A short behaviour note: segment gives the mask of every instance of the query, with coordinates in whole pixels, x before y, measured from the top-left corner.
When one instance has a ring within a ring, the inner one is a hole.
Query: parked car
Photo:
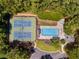
[[[51,54],[47,54],[45,55],[44,55],[40,58],[43,59],[54,59],[49,55]]]

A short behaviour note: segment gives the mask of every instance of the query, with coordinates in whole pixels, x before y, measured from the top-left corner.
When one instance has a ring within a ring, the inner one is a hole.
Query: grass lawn
[[[63,18],[62,14],[59,12],[52,11],[48,12],[43,11],[39,11],[37,14],[40,19],[47,19],[57,21],[61,19],[62,18]]]
[[[0,52],[0,58],[5,58],[6,57],[5,54],[4,54]]]
[[[41,49],[42,50],[50,52],[51,51],[55,51],[60,50],[60,43],[59,42],[52,44],[54,43],[50,44],[50,45],[45,43],[44,41],[40,40],[36,40],[37,47]]]

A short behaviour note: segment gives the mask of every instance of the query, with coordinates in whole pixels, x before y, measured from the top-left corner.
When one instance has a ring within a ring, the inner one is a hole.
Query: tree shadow
[[[2,58],[0,58],[1,59],[8,59],[4,57]]]
[[[19,40],[15,40],[12,42],[10,42],[10,47],[11,49],[15,49],[17,47],[18,48],[20,52],[25,52],[26,51],[30,54],[34,53],[35,51],[34,47],[34,43],[32,42],[26,41],[28,42],[17,41]]]
[[[12,27],[10,22],[10,18],[11,19],[13,15],[9,12],[6,12],[1,14],[1,18],[0,25],[1,25],[0,28],[2,29],[1,34],[4,34],[4,36],[0,37],[3,39],[2,43],[4,44],[2,49],[0,50],[4,51],[2,52],[6,54],[9,50],[10,49],[9,46],[9,37],[10,31]]]
[[[9,44],[9,37],[10,31],[12,27],[10,21],[10,20],[13,15],[11,13],[7,12],[2,15],[2,19],[4,20],[3,24],[6,24],[2,27],[6,35],[5,39],[6,39],[8,40],[4,40],[5,45],[6,44]],[[4,38],[3,37],[3,39],[4,39]]]

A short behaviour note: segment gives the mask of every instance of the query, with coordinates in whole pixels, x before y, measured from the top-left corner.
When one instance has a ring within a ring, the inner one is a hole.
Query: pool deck
[[[63,26],[63,22],[60,21],[56,22],[55,21],[54,26],[52,23],[51,25],[53,26],[47,25],[43,24],[45,25],[41,25],[39,26],[40,30],[42,27],[46,27],[47,26],[48,27],[55,28],[59,29],[59,33],[58,37],[61,39],[65,38],[64,37],[64,33]],[[48,39],[48,40],[53,38],[53,36],[44,36],[40,34],[39,33],[38,39]],[[42,21],[41,20],[41,22],[42,22]],[[44,22],[44,21],[43,20],[43,22]],[[51,24],[51,21],[50,22]],[[53,22],[53,21],[52,20],[52,22]]]

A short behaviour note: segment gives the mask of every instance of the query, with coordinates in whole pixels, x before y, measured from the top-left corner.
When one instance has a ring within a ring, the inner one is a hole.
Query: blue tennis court
[[[31,37],[31,32],[16,32],[15,30],[14,35],[14,37],[17,39],[28,39],[26,38],[30,39]]]
[[[15,40],[22,41],[35,41],[36,39],[36,19],[37,21],[36,17],[30,17],[20,16],[16,16],[10,21],[12,26],[10,38],[11,41]]]
[[[14,23],[14,27],[31,27],[32,23],[31,20],[15,20]]]
[[[52,36],[57,37],[59,34],[59,29],[55,28],[48,27],[50,28],[42,28],[41,30],[41,34],[44,36]]]

